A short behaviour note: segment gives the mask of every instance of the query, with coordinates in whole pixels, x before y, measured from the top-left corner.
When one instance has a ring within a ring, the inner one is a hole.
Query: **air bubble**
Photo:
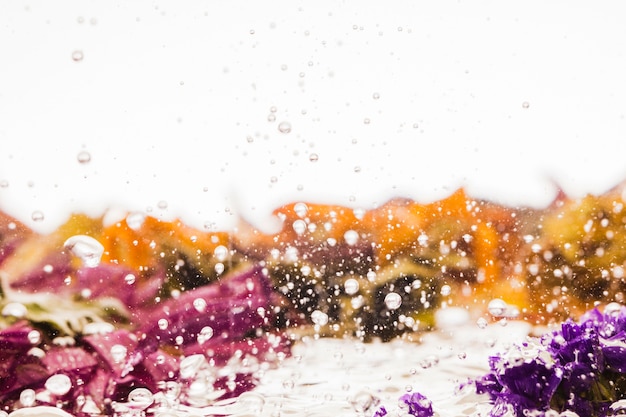
[[[200,298],[198,298],[193,301],[193,305],[196,310],[197,311],[201,313],[205,311],[207,307],[207,303],[204,299]]]
[[[494,299],[489,302],[488,306],[488,310],[491,315],[495,317],[500,317],[505,315],[507,309],[507,305],[503,300],[499,299]]]
[[[89,152],[85,151],[82,151],[78,153],[77,158],[78,162],[82,164],[86,164],[90,162],[91,160],[91,156]]]
[[[292,129],[292,127],[290,123],[286,121],[282,121],[278,126],[279,133],[280,132],[286,134],[290,133]]]
[[[74,62],[80,62],[83,60],[84,56],[83,52],[80,50],[76,50],[72,53],[71,57]]]
[[[450,285],[449,285],[446,284],[442,286],[440,291],[441,295],[445,297],[450,295],[452,290]]]
[[[299,220],[294,221],[292,225],[293,229],[296,233],[298,235],[303,235],[307,229],[307,225],[305,221],[301,219],[297,219]]]
[[[395,310],[399,308],[400,307],[402,303],[402,299],[400,295],[399,294],[394,292],[389,292],[385,297],[384,301],[387,308],[391,310]]]
[[[160,318],[157,323],[160,330],[165,330],[168,328],[169,324],[167,319],[163,318]]]
[[[359,237],[359,233],[353,230],[349,230],[344,233],[344,239],[347,244],[351,246],[355,245],[358,241]]]
[[[527,109],[528,109],[530,105],[528,101],[524,101],[523,103],[522,101],[522,108]]]
[[[115,363],[121,363],[126,359],[127,353],[127,349],[125,346],[118,344],[114,344],[110,349],[110,353]]]
[[[135,283],[136,281],[136,277],[134,274],[130,273],[124,277],[125,284],[131,285]]]
[[[376,100],[380,98],[380,94],[376,92],[374,94],[373,92],[372,98]]]
[[[214,332],[212,328],[208,326],[206,326],[201,329],[197,336],[197,342],[201,345],[205,343],[213,337]]]
[[[167,201],[163,200],[159,200],[161,201],[158,201],[157,206],[159,209],[163,210],[167,209],[168,205]]]
[[[36,392],[32,389],[24,389],[20,394],[20,398],[19,396],[20,403],[26,407],[30,407],[34,405],[36,398]]]
[[[350,278],[345,281],[344,286],[345,291],[347,295],[352,295],[356,294],[359,290],[359,281],[353,278]]]
[[[311,155],[310,153],[309,160],[312,162],[317,162],[319,158],[319,157],[317,153],[312,153]]]
[[[137,409],[145,409],[151,405],[154,401],[153,395],[151,391],[145,388],[137,388],[129,393],[128,398],[129,404],[132,408]]]
[[[181,360],[180,365],[180,374],[181,378],[186,379],[191,379],[195,377],[201,369],[201,368],[207,364],[205,357],[201,354],[195,354],[187,357]]]
[[[251,392],[245,392],[238,397],[236,402],[243,410],[252,414],[250,415],[260,415],[262,411],[265,404],[265,399],[261,395]]]
[[[33,211],[31,215],[31,219],[36,222],[40,222],[44,220],[44,215],[42,211],[36,210],[37,211]]]
[[[125,221],[127,225],[127,226],[133,230],[139,230],[145,222],[146,216],[144,213],[138,212],[133,212],[135,213],[131,213],[126,217]]]
[[[606,305],[604,309],[604,314],[608,316],[614,316],[614,317],[619,315],[622,309],[622,305],[616,302],[611,302]]]
[[[104,334],[112,333],[116,328],[111,324],[106,322],[95,322],[93,323],[89,323],[84,326],[81,332],[85,335]]]
[[[327,324],[329,319],[327,314],[319,310],[316,310],[311,313],[311,319],[314,324],[322,326]]]
[[[308,208],[306,204],[304,203],[296,203],[294,206],[294,211],[298,217],[303,218],[305,217],[308,211]]]
[[[71,390],[72,386],[72,382],[70,378],[66,375],[62,374],[55,374],[48,378],[45,383],[45,387],[51,394],[61,396],[67,394]]]
[[[488,325],[488,323],[486,319],[482,317],[481,317],[476,321],[476,325],[481,329],[485,329]]]
[[[295,385],[295,381],[292,379],[287,379],[282,382],[283,389],[290,391],[294,389]]]
[[[216,263],[214,268],[217,274],[220,275],[224,272],[225,268],[224,264],[222,263]]]
[[[218,245],[214,250],[214,255],[216,259],[220,262],[226,260],[229,251],[228,248],[222,245]]]
[[[92,237],[85,235],[75,235],[66,240],[64,244],[65,249],[69,250],[72,254],[80,259],[85,267],[93,268],[99,265],[104,249],[102,244]]]
[[[21,318],[25,317],[27,313],[27,309],[25,305],[15,302],[10,302],[5,305],[2,310],[2,316],[8,317]]]
[[[362,415],[376,405],[376,400],[370,393],[366,392],[358,392],[350,401],[350,403],[355,412],[356,412],[360,415]]]
[[[28,340],[32,345],[36,345],[40,343],[42,338],[41,333],[37,330],[33,330],[29,332],[27,336]]]

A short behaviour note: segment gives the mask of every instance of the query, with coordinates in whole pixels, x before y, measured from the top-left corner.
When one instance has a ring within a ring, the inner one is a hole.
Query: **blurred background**
[[[442,198],[463,186],[470,195],[512,205],[546,206],[560,188],[572,196],[603,192],[626,179],[626,29],[622,2],[540,1],[441,1],[435,2],[313,1],[192,1],[181,3],[140,0],[134,2],[11,0],[0,3],[0,208],[44,233],[53,230],[73,212],[140,211],[163,217],[181,217],[196,227],[227,229],[240,215],[262,227],[275,207],[293,201],[325,202],[369,209],[399,195],[424,202]]]

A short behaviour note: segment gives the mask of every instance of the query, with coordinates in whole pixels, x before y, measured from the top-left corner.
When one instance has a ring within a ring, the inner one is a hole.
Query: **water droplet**
[[[282,385],[285,390],[293,390],[295,386],[295,382],[291,379],[288,379],[283,381]]]
[[[0,180],[0,188],[7,188],[9,186],[9,182],[8,181],[3,179],[4,180]]]
[[[528,101],[524,101],[522,104],[522,106],[524,109],[528,109],[530,105]]]
[[[69,250],[72,254],[80,259],[85,267],[95,267],[99,265],[104,249],[103,245],[91,236],[83,235],[75,235],[66,240],[64,244],[65,249]]]
[[[74,62],[79,62],[83,60],[84,56],[83,52],[80,50],[76,50],[72,53],[71,57]]]
[[[307,229],[307,225],[305,221],[301,219],[297,219],[299,220],[294,221],[292,225],[293,229],[296,233],[298,235],[303,235]]]
[[[402,299],[400,295],[399,294],[394,292],[389,292],[385,297],[384,302],[388,309],[393,310],[394,310],[400,307],[402,303]]]
[[[25,389],[20,393],[20,397],[19,397],[21,404],[25,406],[26,407],[30,407],[34,405],[36,397],[36,392],[32,389]]]
[[[479,328],[483,329],[487,327],[488,326],[488,322],[485,318],[481,317],[478,319],[477,320],[476,324]]]
[[[357,293],[359,289],[359,281],[353,278],[350,278],[345,281],[344,285],[345,293],[349,295],[353,295]]]
[[[146,218],[146,214],[139,212],[133,212],[135,213],[130,213],[125,219],[127,226],[133,230],[139,230],[142,226]]]
[[[507,305],[503,300],[499,299],[494,299],[489,302],[488,306],[488,310],[491,315],[495,317],[500,317],[504,315],[505,315],[507,309]]]
[[[207,306],[207,302],[203,299],[201,298],[197,298],[193,301],[193,305],[197,312],[203,312],[205,311]]]
[[[357,232],[353,230],[349,230],[344,233],[344,239],[348,245],[352,246],[354,245],[358,242],[359,236],[358,232]]]
[[[72,381],[67,375],[63,374],[55,374],[48,378],[45,383],[45,387],[48,391],[54,395],[64,395],[68,393],[72,387]]]
[[[311,313],[311,319],[314,324],[322,326],[327,324],[329,319],[327,314],[319,310],[316,310]]]
[[[268,115],[267,120],[270,122],[274,122],[276,119],[276,115],[272,113]]]
[[[187,357],[181,360],[180,365],[180,374],[181,378],[186,379],[191,379],[195,377],[201,369],[201,368],[207,364],[205,357],[201,354],[195,354]]]
[[[132,408],[137,409],[145,409],[151,405],[154,401],[153,395],[151,391],[145,388],[137,388],[129,393],[128,398],[129,404]]]
[[[41,333],[37,330],[33,330],[29,332],[27,336],[29,342],[33,345],[39,344],[40,343],[42,338]]]
[[[115,344],[110,348],[110,352],[113,359],[115,363],[120,363],[126,359],[127,353],[127,348],[124,346],[119,344]]]
[[[163,210],[167,209],[168,205],[167,201],[163,200],[159,200],[161,201],[158,201],[157,206],[159,209]]]
[[[303,218],[305,217],[308,211],[308,206],[304,203],[299,202],[294,205],[294,211],[298,217]]]
[[[10,317],[21,318],[25,317],[27,313],[27,309],[25,305],[15,302],[10,302],[5,305],[2,310],[2,315],[6,317]]]
[[[376,400],[370,393],[366,392],[360,392],[351,397],[350,403],[355,411],[360,415],[364,414],[374,406],[376,405]]]
[[[487,346],[489,348],[493,348],[495,346],[496,342],[496,340],[492,338],[488,338],[485,342],[485,346]]]
[[[200,331],[197,336],[197,342],[201,345],[205,343],[213,337],[214,332],[212,328],[208,326],[204,326]]]
[[[88,323],[83,327],[82,332],[84,335],[105,334],[111,333],[116,329],[111,323],[101,322],[95,322],[93,323]]]
[[[615,402],[610,405],[609,410],[609,416],[613,416],[626,415],[626,400],[622,399]]]
[[[227,247],[223,245],[218,245],[214,250],[214,255],[217,261],[222,262],[226,260],[229,253],[229,251]]]
[[[374,94],[373,92],[372,98],[376,100],[380,98],[380,94],[376,92]]]
[[[291,124],[285,120],[278,125],[278,130],[282,133],[287,134],[291,132],[292,128]]]
[[[78,153],[77,158],[78,162],[82,164],[86,164],[90,162],[91,160],[91,156],[89,152],[85,151],[82,151]]]
[[[265,400],[263,396],[259,394],[251,392],[245,392],[240,395],[237,399],[237,404],[241,407],[243,411],[250,413],[250,415],[261,415],[263,408],[265,404]]]
[[[310,153],[309,160],[312,162],[317,162],[319,158],[319,157],[317,153],[312,153],[311,155]]]
[[[36,222],[40,222],[44,220],[44,215],[42,211],[36,210],[37,211],[33,211],[31,215],[31,219]]]
[[[448,296],[451,294],[451,290],[452,290],[450,285],[445,284],[445,285],[442,286],[440,292],[443,297]]]
[[[622,305],[616,302],[611,302],[606,305],[604,309],[604,314],[608,316],[617,316],[621,312],[622,306]]]
[[[459,352],[457,356],[458,356],[459,359],[463,359],[462,360],[467,358],[467,356],[466,352]]]
[[[215,270],[218,275],[222,274],[224,272],[225,268],[224,264],[220,262],[221,263],[216,263],[214,267]]]
[[[357,173],[361,172],[361,167],[359,166],[355,166],[354,168],[354,172]]]
[[[136,281],[136,277],[134,274],[130,273],[124,277],[124,282],[125,280],[126,284],[131,285],[135,283]]]
[[[157,323],[160,330],[165,330],[168,328],[169,324],[167,319],[163,318],[160,318]]]
[[[365,118],[363,122],[367,125],[370,124],[370,120],[369,118]]]

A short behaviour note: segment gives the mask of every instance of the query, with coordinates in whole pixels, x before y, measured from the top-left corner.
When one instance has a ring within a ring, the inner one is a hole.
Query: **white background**
[[[546,206],[559,186],[572,196],[605,191],[626,178],[626,9],[622,2],[538,1],[249,1],[32,1],[0,1],[0,208],[42,231],[52,230],[74,210],[98,215],[108,208],[148,211],[155,215],[178,216],[197,226],[229,227],[238,215],[261,224],[278,205],[297,200],[335,203],[368,209],[396,195],[427,201],[444,197],[463,185],[471,195],[514,205]],[[31,214],[41,210],[45,220],[33,223]],[[279,132],[280,122],[290,123],[290,133]],[[85,151],[92,159],[80,164],[78,154]]]

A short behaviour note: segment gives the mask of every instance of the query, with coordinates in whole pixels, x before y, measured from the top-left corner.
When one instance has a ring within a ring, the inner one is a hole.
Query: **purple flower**
[[[382,406],[378,408],[372,416],[373,417],[383,417],[387,415],[388,413],[385,407],[383,406]]]
[[[513,412],[520,417],[529,411],[542,415],[549,410],[574,412],[581,416],[606,416],[611,405],[626,394],[626,308],[610,304],[603,313],[596,309],[587,312],[577,324],[571,320],[562,323],[561,328],[538,339],[532,339],[490,359],[491,372],[473,382],[478,394],[489,394],[494,406],[489,414],[493,417],[509,415]]]
[[[561,369],[540,346],[528,343],[513,347],[504,355],[494,356],[490,358],[491,377],[484,379],[484,381],[490,381],[491,385],[482,382],[482,389],[488,389],[491,396],[499,403],[510,403],[519,414],[525,409],[548,410],[551,399],[562,379],[563,374]]]
[[[411,415],[415,417],[431,417],[434,415],[431,401],[420,393],[416,392],[414,393],[407,393],[400,397],[399,401],[400,407],[404,409],[406,406],[406,411]]]

